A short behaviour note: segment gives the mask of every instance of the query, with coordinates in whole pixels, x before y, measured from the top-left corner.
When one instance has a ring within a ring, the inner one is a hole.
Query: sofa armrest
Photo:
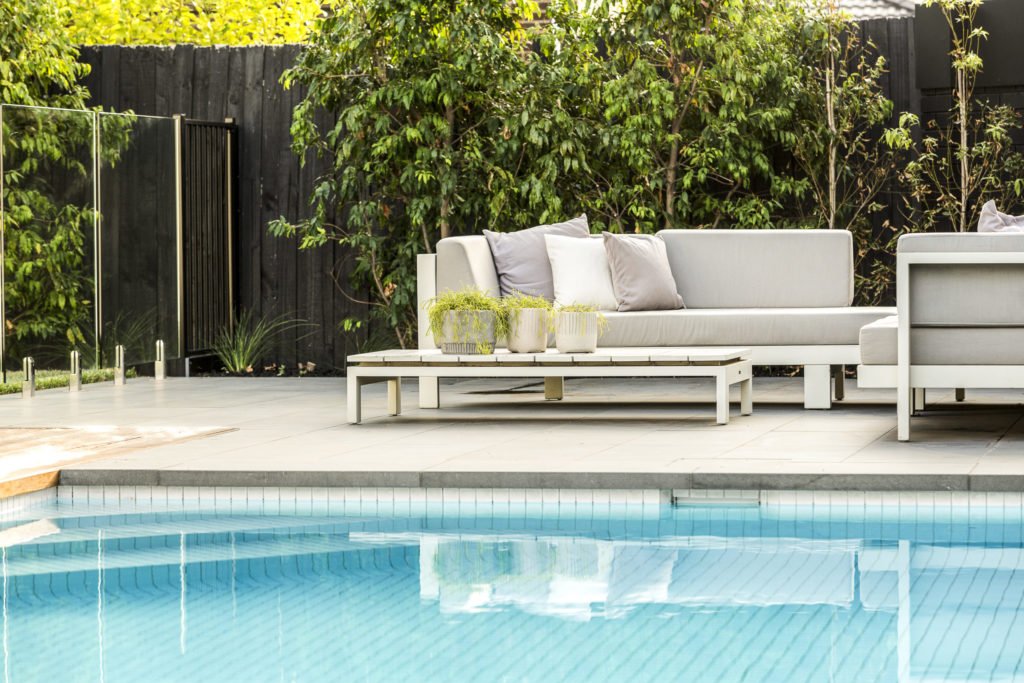
[[[490,248],[484,236],[462,236],[442,239],[437,245],[437,292],[454,291],[469,287],[473,287],[493,296],[500,296],[498,278]]]
[[[900,239],[897,252],[896,286],[897,292],[897,439],[906,442],[910,437],[910,418],[915,401],[912,380],[913,352],[910,332],[914,326],[944,326],[972,328],[1009,325],[1014,327],[1024,325],[1014,293],[1024,293],[1024,279],[1019,276],[1024,263],[1024,242],[1021,235],[922,235],[912,240],[905,236]]]

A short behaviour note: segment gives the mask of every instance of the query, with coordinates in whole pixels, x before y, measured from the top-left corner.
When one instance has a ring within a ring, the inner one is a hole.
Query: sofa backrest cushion
[[[450,237],[441,240],[436,244],[437,263],[436,282],[437,292],[456,291],[469,287],[478,289],[492,296],[500,296],[498,277],[491,251],[487,241],[482,235]]]
[[[588,217],[584,214],[565,222],[539,226],[519,231],[503,233],[486,230],[482,231],[491,249],[502,296],[508,296],[518,291],[524,295],[542,297],[552,301],[555,297],[552,270],[547,257],[545,235],[552,235],[583,238],[590,236]]]
[[[969,326],[1024,325],[1024,264],[920,264],[912,266],[910,274],[910,318],[913,325]],[[1024,234],[1004,233],[922,233],[900,237],[897,250],[899,254],[918,253],[947,253],[958,254],[1004,252],[1024,252]]]
[[[665,230],[658,233],[666,243],[670,265],[678,290],[687,308],[787,308],[848,306],[852,304],[854,283],[852,235],[846,230],[693,230]]]

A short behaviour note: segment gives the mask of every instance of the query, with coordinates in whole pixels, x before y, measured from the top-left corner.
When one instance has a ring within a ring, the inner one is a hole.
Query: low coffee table
[[[596,353],[560,353],[555,350],[532,354],[515,354],[502,349],[487,355],[464,355],[444,354],[438,350],[390,350],[349,356],[347,372],[347,406],[349,423],[358,424],[361,420],[361,389],[363,385],[383,381],[388,382],[388,414],[397,416],[401,411],[401,377],[521,378],[545,378],[545,398],[562,399],[562,381],[570,377],[702,377],[716,379],[716,417],[718,425],[729,422],[729,387],[740,383],[741,395],[741,415],[752,414],[752,371],[748,348],[715,348],[705,347],[683,348],[660,347],[656,348],[599,348]]]

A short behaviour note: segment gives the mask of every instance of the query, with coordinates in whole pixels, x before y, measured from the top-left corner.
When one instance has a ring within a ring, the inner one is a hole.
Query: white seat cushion
[[[671,311],[605,312],[608,326],[599,343],[605,347],[653,346],[769,346],[792,345],[857,345],[860,329],[868,323],[893,314],[895,309],[883,307],[836,307],[826,308],[687,309]]]
[[[1024,364],[1024,328],[959,327],[955,328],[919,328],[911,330],[912,363],[916,365],[1017,365]],[[865,325],[860,332],[860,352],[862,365],[896,365],[898,324],[896,315]]]

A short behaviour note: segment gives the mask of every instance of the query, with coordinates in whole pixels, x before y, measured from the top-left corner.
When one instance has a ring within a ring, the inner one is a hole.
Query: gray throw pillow
[[[587,217],[583,215],[562,223],[543,225],[512,233],[500,233],[487,230],[483,231],[490,247],[498,276],[501,296],[506,296],[518,291],[526,295],[543,297],[549,300],[554,300],[553,276],[544,238],[546,234],[585,238],[590,235]]]
[[[683,307],[683,300],[679,293],[668,261],[666,245],[660,237],[652,235],[620,235],[604,232],[603,237],[612,279],[613,288],[618,304],[618,311],[674,310]]]

